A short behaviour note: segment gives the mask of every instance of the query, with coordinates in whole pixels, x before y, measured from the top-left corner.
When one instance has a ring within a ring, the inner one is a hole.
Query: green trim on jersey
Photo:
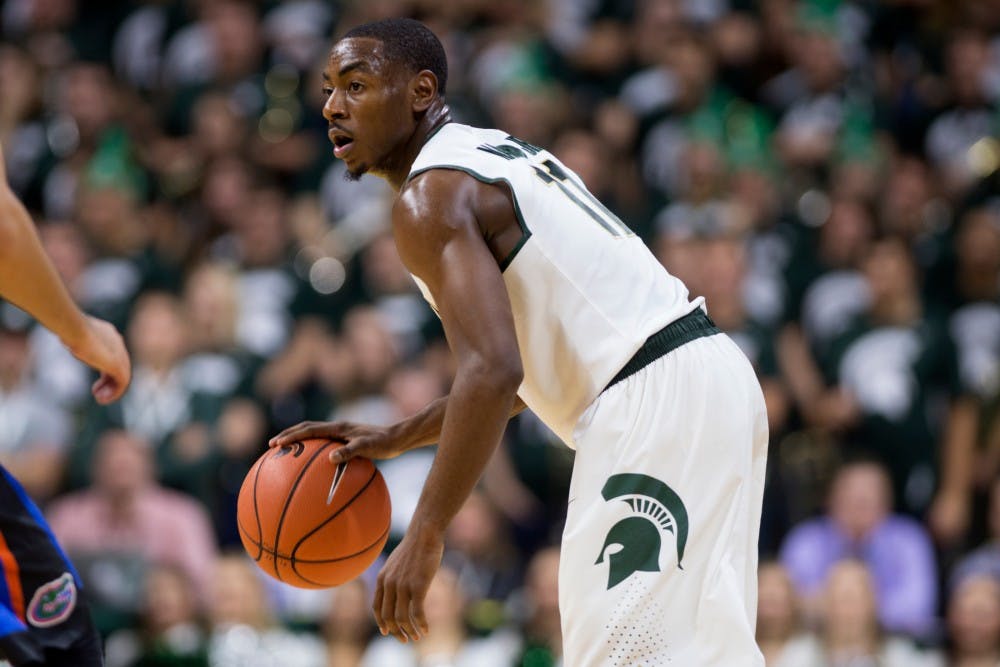
[[[461,171],[486,184],[504,183],[510,191],[517,221],[522,232],[522,237],[506,257],[498,263],[502,273],[509,266],[531,236],[531,232],[525,223],[514,188],[508,179],[502,177],[493,179],[487,177],[475,171],[463,166],[448,164],[438,164],[415,170],[408,175],[406,183],[408,183],[414,178],[428,171],[436,169],[444,169]]]

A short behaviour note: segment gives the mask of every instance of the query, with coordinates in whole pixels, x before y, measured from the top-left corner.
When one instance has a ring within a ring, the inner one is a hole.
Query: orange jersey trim
[[[1,531],[0,533],[0,562],[2,566],[10,599],[11,609],[21,621],[25,622],[25,608],[23,592],[21,585],[19,566],[13,553],[9,548]]]

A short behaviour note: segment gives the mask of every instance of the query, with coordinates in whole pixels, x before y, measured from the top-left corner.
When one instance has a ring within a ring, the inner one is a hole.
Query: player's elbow
[[[515,393],[523,381],[524,373],[520,358],[516,356],[513,356],[496,363],[496,371],[497,381],[504,391]]]
[[[491,355],[489,356],[478,356],[468,360],[465,370],[470,379],[497,395],[515,394],[523,379],[523,370],[520,358],[516,355]]]

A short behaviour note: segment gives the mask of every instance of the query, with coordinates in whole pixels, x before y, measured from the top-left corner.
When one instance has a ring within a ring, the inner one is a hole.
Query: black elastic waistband
[[[605,388],[605,390],[620,382],[671,351],[693,340],[717,334],[721,332],[700,306],[690,313],[669,324],[659,331],[651,335],[634,355],[612,379]]]

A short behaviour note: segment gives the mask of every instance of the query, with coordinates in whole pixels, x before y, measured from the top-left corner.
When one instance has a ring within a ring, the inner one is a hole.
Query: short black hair
[[[421,22],[407,18],[390,18],[360,25],[348,31],[342,38],[373,38],[382,42],[391,60],[405,65],[415,72],[429,70],[436,76],[438,84],[438,94],[444,95],[446,88],[448,68],[446,55],[442,44],[435,34]]]

